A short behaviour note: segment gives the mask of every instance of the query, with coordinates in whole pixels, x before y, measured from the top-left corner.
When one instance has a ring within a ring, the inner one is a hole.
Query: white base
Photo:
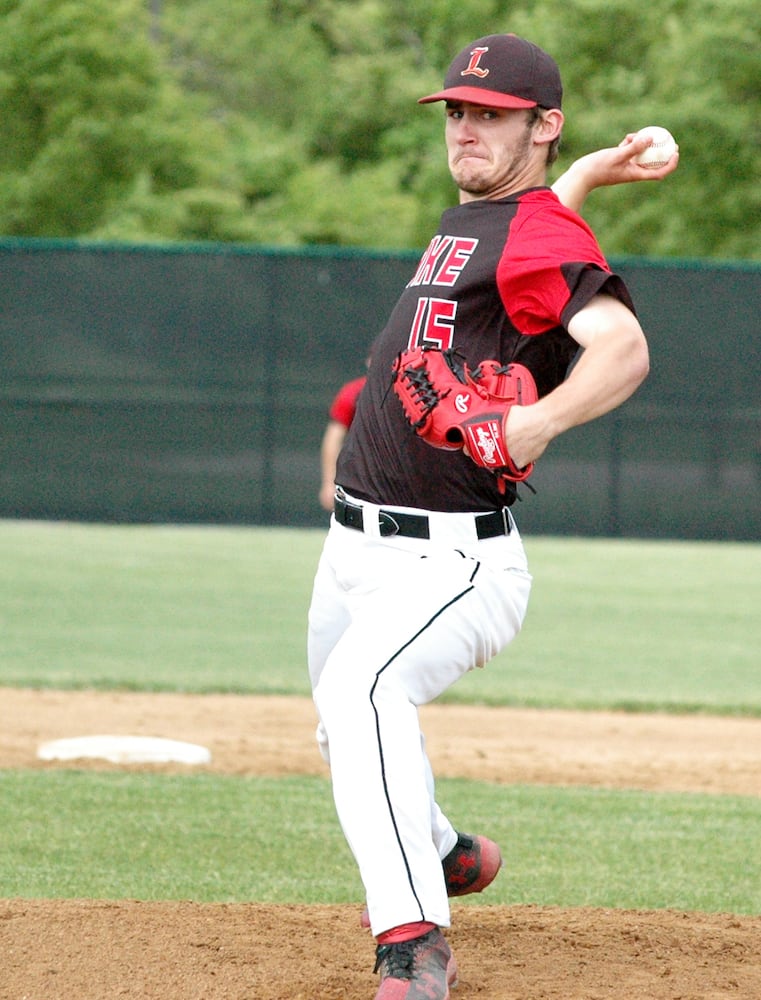
[[[39,759],[48,761],[59,760],[100,759],[115,763],[155,763],[176,762],[193,765],[205,764],[211,762],[211,753],[206,747],[186,742],[154,737],[106,735],[94,735],[56,740],[43,744],[38,748],[37,755]]]

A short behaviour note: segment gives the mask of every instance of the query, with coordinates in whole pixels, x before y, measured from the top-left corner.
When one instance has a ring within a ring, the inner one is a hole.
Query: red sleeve
[[[525,335],[539,334],[560,326],[566,327],[571,318],[604,287],[633,310],[632,302],[622,281],[611,272],[592,231],[579,215],[564,207],[552,191],[529,192],[523,200],[510,227],[508,238],[497,271],[497,281],[501,297],[511,322]]]
[[[349,428],[353,420],[359,395],[366,381],[366,375],[345,384],[337,393],[329,409],[329,418]]]

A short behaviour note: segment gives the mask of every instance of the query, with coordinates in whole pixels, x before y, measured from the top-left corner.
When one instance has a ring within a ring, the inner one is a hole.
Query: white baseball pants
[[[309,620],[308,653],[310,678],[319,719],[317,737],[321,752],[330,765],[335,804],[342,829],[357,862],[365,889],[373,934],[420,919],[449,927],[450,914],[441,861],[456,843],[456,833],[435,802],[433,777],[418,720],[418,706],[432,701],[468,671],[486,663],[517,635],[525,615],[531,584],[523,543],[514,524],[510,534],[478,541],[472,514],[444,514],[393,508],[429,516],[431,539],[380,537],[377,506],[351,500],[363,506],[364,532],[332,522],[315,577]]]

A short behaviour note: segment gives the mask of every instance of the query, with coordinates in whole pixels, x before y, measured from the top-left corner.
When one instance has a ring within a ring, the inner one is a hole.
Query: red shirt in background
[[[330,407],[329,418],[341,424],[348,429],[351,425],[356,411],[357,401],[360,393],[366,382],[366,376],[362,376],[343,385],[336,395]]]

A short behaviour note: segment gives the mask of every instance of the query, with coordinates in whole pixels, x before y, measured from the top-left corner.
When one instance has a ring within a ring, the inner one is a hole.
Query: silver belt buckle
[[[378,514],[379,533],[381,537],[392,537],[399,534],[400,526],[390,513],[381,509]]]

